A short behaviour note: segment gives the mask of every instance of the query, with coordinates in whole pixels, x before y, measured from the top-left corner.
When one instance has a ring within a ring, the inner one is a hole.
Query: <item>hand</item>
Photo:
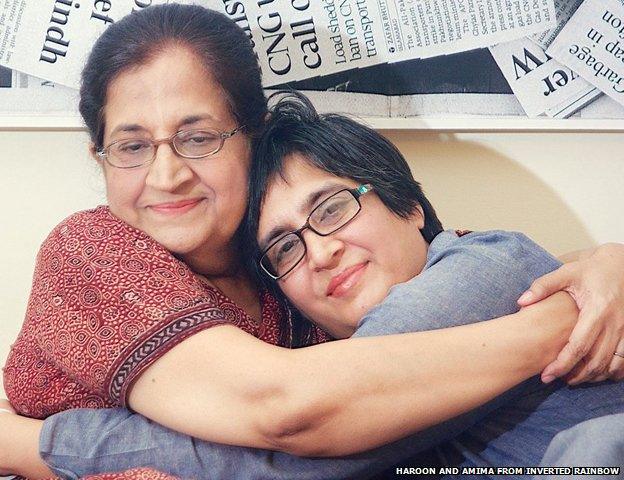
[[[0,399],[0,415],[15,415],[16,413],[8,400],[4,399]],[[11,475],[12,472],[5,470],[3,464],[2,455],[0,452],[0,475]],[[2,417],[0,417],[0,426],[2,423]]]
[[[566,291],[574,298],[580,311],[578,322],[567,343],[554,362],[547,366],[542,373],[542,380],[547,383],[558,377],[566,377],[567,382],[572,385],[587,381],[601,381],[607,379],[620,380],[624,379],[624,358],[614,355],[615,352],[624,354],[624,244],[606,244],[597,248],[587,258],[566,264],[557,270],[537,279],[518,301],[519,305],[523,307],[536,302],[558,291]]]
[[[16,413],[9,401],[6,399],[1,399],[0,397],[0,414],[3,413],[7,413],[16,414]],[[9,412],[4,412],[7,411]]]

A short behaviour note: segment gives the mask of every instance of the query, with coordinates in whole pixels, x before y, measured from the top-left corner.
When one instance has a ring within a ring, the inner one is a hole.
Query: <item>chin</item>
[[[178,255],[185,255],[191,253],[197,249],[200,243],[189,235],[185,235],[184,233],[167,233],[159,232],[152,236],[154,239],[166,249],[172,253]]]

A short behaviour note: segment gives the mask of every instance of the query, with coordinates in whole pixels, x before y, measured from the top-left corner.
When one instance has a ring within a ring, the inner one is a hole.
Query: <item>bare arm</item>
[[[328,456],[345,455],[387,443],[476,407],[538,372],[557,354],[576,319],[575,303],[564,293],[516,314],[488,322],[436,331],[372,338],[350,339],[293,351],[267,345],[233,327],[217,327],[196,335],[172,350],[147,370],[134,385],[129,398],[130,406],[138,412],[172,429],[210,441],[278,450],[301,455]]]
[[[566,294],[559,294],[513,315],[468,326],[412,334],[349,340],[293,351],[271,347],[231,327],[211,328],[212,337],[196,335],[195,354],[202,358],[190,362],[185,342],[162,358],[140,378],[131,394],[131,402],[137,410],[175,428],[200,437],[219,437],[222,442],[242,443],[306,455],[341,455],[374,447],[439,422],[475,407],[537,372],[557,354],[577,318],[574,303]],[[52,476],[38,454],[38,439],[43,421],[0,413],[0,470],[35,478]],[[216,412],[213,405],[220,400],[218,392],[228,391],[228,404]],[[222,369],[197,368],[197,361],[216,362]],[[213,346],[215,341],[221,342],[217,352]],[[201,385],[215,385],[214,391]],[[389,379],[387,369],[395,373]]]
[[[39,455],[39,437],[43,423],[43,421],[6,413],[0,413],[0,475],[18,474],[30,478],[50,478],[55,476],[43,462]]]

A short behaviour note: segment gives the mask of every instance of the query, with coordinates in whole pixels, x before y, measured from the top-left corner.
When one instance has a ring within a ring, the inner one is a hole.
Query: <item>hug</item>
[[[73,215],[54,229],[40,250],[26,320],[5,367],[5,386],[16,415],[0,414],[1,429],[14,435],[10,442],[0,435],[0,470],[37,478],[53,474],[69,479],[130,470],[139,478],[162,478],[162,473],[182,478],[301,479],[373,478],[394,465],[518,466],[565,461],[566,450],[545,458],[556,435],[611,414],[613,426],[624,423],[624,384],[606,380],[621,378],[621,329],[609,326],[593,345],[590,341],[569,380],[601,380],[574,388],[557,379],[544,385],[538,376],[567,344],[578,317],[577,305],[564,291],[520,310],[516,301],[538,278],[556,271],[568,284],[584,282],[573,265],[558,271],[561,263],[521,233],[446,231],[399,151],[379,134],[342,115],[317,113],[305,97],[292,93],[267,104],[256,59],[243,31],[223,16],[201,7],[171,4],[146,8],[109,27],[97,42],[84,70],[80,109],[90,133],[93,157],[102,167],[109,205]],[[600,255],[581,260],[601,272]],[[611,258],[622,259],[618,246],[604,246]],[[546,377],[565,374],[560,367],[546,371]],[[617,437],[601,439],[617,445]]]

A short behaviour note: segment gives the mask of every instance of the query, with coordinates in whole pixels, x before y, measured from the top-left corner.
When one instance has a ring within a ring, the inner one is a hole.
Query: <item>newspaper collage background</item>
[[[179,3],[195,3],[223,12],[246,31],[261,64],[265,88],[288,86],[308,91],[320,108],[331,105],[331,109],[363,116],[401,117],[420,116],[461,116],[468,115],[624,119],[624,0],[194,0]],[[93,43],[107,26],[132,12],[166,0],[3,0],[0,4],[0,115],[41,114],[75,116],[81,69]]]

